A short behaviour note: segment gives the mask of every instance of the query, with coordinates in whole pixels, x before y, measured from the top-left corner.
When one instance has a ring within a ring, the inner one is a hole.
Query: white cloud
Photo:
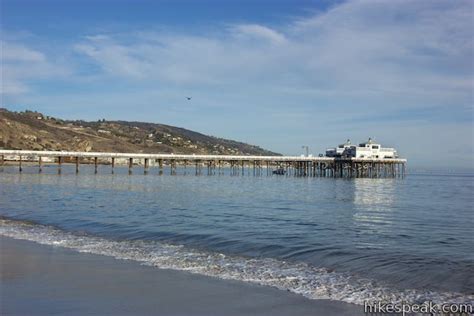
[[[364,95],[371,100],[409,94],[410,98],[418,97],[418,102],[457,97],[456,102],[466,102],[473,85],[472,44],[472,3],[464,1],[440,4],[430,1],[407,0],[399,2],[366,0],[348,2],[335,7],[327,12],[298,20],[289,25],[281,26],[278,32],[264,25],[252,24],[241,24],[207,36],[180,34],[149,33],[145,36],[134,33],[106,36],[100,34],[87,37],[75,47],[78,51],[91,58],[107,73],[130,79],[158,80],[160,84],[219,85],[237,85],[243,88],[257,84],[282,90],[305,91],[340,93],[344,95]]]
[[[41,62],[45,60],[45,56],[40,52],[26,47],[22,45],[3,41],[0,41],[1,48],[2,54],[2,61],[6,62],[11,61]]]
[[[76,50],[95,60],[103,69],[113,75],[116,75],[134,78],[143,78],[146,74],[146,64],[128,55],[127,49],[121,46],[112,44],[98,48],[90,45],[80,44],[76,46]]]
[[[255,38],[272,42],[278,44],[285,43],[286,39],[284,35],[268,27],[256,24],[243,24],[241,25],[236,25],[233,29],[237,37],[248,38]]]
[[[2,75],[2,77],[0,80],[0,94],[17,95],[23,94],[29,91],[28,87],[20,81],[19,80],[11,79],[5,80]]]
[[[55,79],[63,78],[70,74],[68,67],[62,64],[49,60],[46,55],[38,50],[33,49],[23,44],[16,43],[12,41],[1,41],[2,50],[1,63],[1,71],[0,94],[4,96],[16,96],[25,94],[31,91],[28,83],[30,80],[35,81],[54,78]]]

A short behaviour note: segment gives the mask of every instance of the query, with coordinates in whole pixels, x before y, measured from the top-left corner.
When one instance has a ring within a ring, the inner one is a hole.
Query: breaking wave
[[[74,250],[79,252],[109,256],[119,259],[136,261],[143,264],[165,269],[181,270],[218,278],[244,281],[272,287],[302,295],[310,299],[328,299],[360,304],[366,302],[382,301],[396,303],[402,302],[419,303],[430,301],[437,304],[447,303],[473,303],[474,295],[467,295],[456,293],[410,290],[396,290],[379,284],[372,280],[354,277],[348,274],[340,273],[302,263],[289,262],[268,258],[251,258],[227,255],[191,249],[186,247],[150,241],[111,240],[89,235],[81,235],[67,232],[51,226],[41,225],[26,221],[22,221],[0,218],[0,235],[17,239],[32,241],[40,244],[58,246]]]

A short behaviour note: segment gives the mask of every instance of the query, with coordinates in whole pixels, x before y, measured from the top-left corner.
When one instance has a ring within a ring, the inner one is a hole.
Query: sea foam
[[[40,244],[56,246],[72,249],[79,252],[110,256],[118,259],[131,260],[159,268],[187,271],[193,273],[224,279],[236,280],[274,287],[302,295],[310,299],[328,299],[360,304],[381,301],[395,303],[421,303],[430,301],[436,304],[451,303],[474,303],[474,295],[466,295],[458,293],[411,290],[398,290],[383,286],[375,281],[363,278],[358,278],[349,274],[336,272],[320,267],[315,267],[305,263],[283,261],[270,258],[252,258],[228,255],[192,249],[183,246],[166,244],[161,242],[150,241],[112,240],[89,235],[82,235],[64,231],[55,227],[36,224],[31,222],[0,218],[0,235],[17,239],[32,241]]]

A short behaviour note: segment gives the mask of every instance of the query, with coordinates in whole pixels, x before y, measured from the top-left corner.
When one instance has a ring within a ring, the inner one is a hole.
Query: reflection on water
[[[473,238],[470,232],[474,223],[473,177],[412,175],[404,179],[350,179],[234,176],[226,175],[207,176],[158,174],[154,169],[146,176],[139,172],[129,176],[126,168],[116,168],[115,175],[100,169],[98,174],[94,174],[93,167],[81,167],[80,175],[75,175],[73,167],[63,166],[63,174],[57,175],[55,168],[44,168],[43,173],[38,175],[36,167],[25,167],[22,175],[14,167],[6,167],[0,174],[0,215],[15,219],[28,220],[61,228],[66,231],[118,240],[166,242],[215,252],[252,258],[271,258],[292,262],[304,262],[310,265],[378,280],[403,289],[412,288],[471,293],[474,288],[474,257],[472,253]]]
[[[397,180],[393,179],[365,179],[359,178],[353,180],[354,188],[353,192],[354,202],[354,207],[356,211],[353,216],[354,225],[367,234],[377,235],[382,233],[386,234],[396,229],[396,224],[393,217]],[[375,242],[360,241],[357,245],[358,248],[366,249],[371,248],[380,248],[387,245],[384,240],[375,238]]]
[[[395,192],[396,186],[399,181],[396,179],[377,179],[357,178],[353,180],[354,190],[353,189],[354,196],[354,204],[358,206],[362,206],[369,208],[387,207],[391,206],[394,202],[395,198]]]

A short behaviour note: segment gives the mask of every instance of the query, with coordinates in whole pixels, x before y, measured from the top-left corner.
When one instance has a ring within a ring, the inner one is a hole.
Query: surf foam
[[[328,299],[360,304],[381,301],[395,303],[421,303],[430,301],[436,304],[451,303],[473,303],[474,295],[465,295],[458,293],[442,293],[430,291],[408,290],[396,290],[383,286],[372,280],[354,277],[348,274],[334,272],[324,268],[315,267],[305,263],[288,262],[269,258],[251,258],[232,256],[192,249],[182,246],[150,241],[117,241],[89,235],[80,235],[64,231],[54,227],[37,224],[29,222],[0,218],[0,235],[17,239],[32,241],[40,244],[58,246],[74,250],[79,252],[109,256],[119,259],[136,261],[143,264],[165,269],[180,270],[225,279],[236,280],[274,287],[302,295],[310,299]]]

